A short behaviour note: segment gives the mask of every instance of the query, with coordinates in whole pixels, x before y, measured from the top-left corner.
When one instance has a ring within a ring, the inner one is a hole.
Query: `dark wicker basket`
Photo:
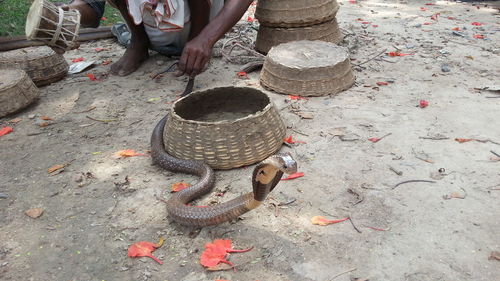
[[[39,97],[39,90],[33,83],[24,70],[13,68],[0,68],[0,117],[2,117],[15,112],[29,105]]]
[[[215,169],[230,169],[255,163],[261,161],[278,151],[282,145],[286,130],[277,110],[267,95],[259,90],[247,87],[220,87],[192,93],[188,96],[177,101],[173,104],[169,118],[164,131],[165,148],[170,154],[178,158],[198,160],[203,161]]]
[[[309,26],[322,23],[327,22],[334,18],[339,8],[339,6],[336,0],[310,0],[306,1],[302,0],[259,0],[256,8],[255,17],[258,19],[261,26],[276,27],[298,27]]]
[[[56,53],[50,48],[46,46],[40,46],[38,47],[29,47],[0,53],[0,64],[13,65],[25,70],[33,82],[38,86],[46,85],[57,81],[63,78],[67,75],[69,66],[62,55]]]
[[[334,44],[320,41],[297,41],[283,44],[272,48],[265,60],[260,76],[260,82],[264,87],[283,94],[290,94],[304,96],[321,96],[330,94],[334,94],[351,87],[355,81],[355,77],[353,73],[347,49]]]

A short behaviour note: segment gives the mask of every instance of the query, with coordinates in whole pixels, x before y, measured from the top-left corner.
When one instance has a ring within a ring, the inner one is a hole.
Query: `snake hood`
[[[152,156],[153,162],[161,167],[174,172],[181,172],[196,175],[200,177],[199,181],[191,187],[176,193],[172,195],[166,204],[167,212],[170,218],[183,225],[200,227],[220,224],[235,219],[241,215],[259,206],[279,182],[284,173],[290,174],[296,172],[297,168],[297,164],[290,154],[278,154],[269,157],[257,165],[254,169],[252,179],[253,191],[223,203],[214,206],[210,206],[201,208],[193,206],[187,206],[186,204],[195,199],[211,191],[215,183],[215,175],[212,169],[206,164],[199,161],[179,159],[170,155],[165,151],[163,139],[163,132],[168,116],[166,116],[156,125],[151,138]]]

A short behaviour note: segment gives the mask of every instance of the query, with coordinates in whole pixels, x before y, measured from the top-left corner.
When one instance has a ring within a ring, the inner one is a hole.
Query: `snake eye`
[[[284,169],[287,169],[288,167],[285,163],[283,166]]]

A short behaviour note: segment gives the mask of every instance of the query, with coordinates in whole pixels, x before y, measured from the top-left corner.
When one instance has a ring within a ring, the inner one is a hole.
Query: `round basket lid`
[[[271,48],[267,58],[276,62],[285,67],[294,68],[313,68],[330,67],[344,61],[349,57],[346,49],[331,43],[320,41],[296,41],[278,45],[278,46]]]
[[[1,92],[7,89],[11,88],[16,85],[22,80],[26,78],[26,74],[23,70],[15,68],[8,68],[6,69],[1,69],[0,74],[0,92]]]
[[[25,27],[25,31],[27,39],[31,40],[35,39],[36,34],[38,30],[38,28],[40,24],[43,6],[43,0],[35,0],[31,6],[28,13]]]
[[[347,50],[344,48],[331,43],[319,41],[297,41],[279,45],[272,48],[265,60],[260,77],[260,81],[263,86],[279,93],[306,96],[319,96],[337,93],[350,87],[354,82],[355,78],[351,66]]]
[[[0,52],[0,62],[5,62],[16,63],[26,61],[38,60],[52,56],[57,54],[49,47],[45,46],[37,46],[35,47],[30,47],[19,49],[12,50],[4,52]]]

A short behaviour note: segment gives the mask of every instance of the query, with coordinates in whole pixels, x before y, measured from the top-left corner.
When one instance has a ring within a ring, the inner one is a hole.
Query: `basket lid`
[[[294,68],[315,68],[328,67],[335,65],[348,59],[348,53],[345,48],[328,42],[302,40],[304,41],[297,41],[281,44],[272,48],[269,52],[267,58],[276,62],[285,67]]]
[[[2,68],[0,72],[0,92],[1,92],[7,89],[11,88],[19,83],[21,80],[26,79],[26,75],[25,71],[22,70],[17,68]]]
[[[26,36],[28,40],[32,40],[36,38],[36,34],[38,30],[37,30],[40,24],[41,19],[44,0],[35,0],[31,6],[28,13],[26,22],[25,29]]]

